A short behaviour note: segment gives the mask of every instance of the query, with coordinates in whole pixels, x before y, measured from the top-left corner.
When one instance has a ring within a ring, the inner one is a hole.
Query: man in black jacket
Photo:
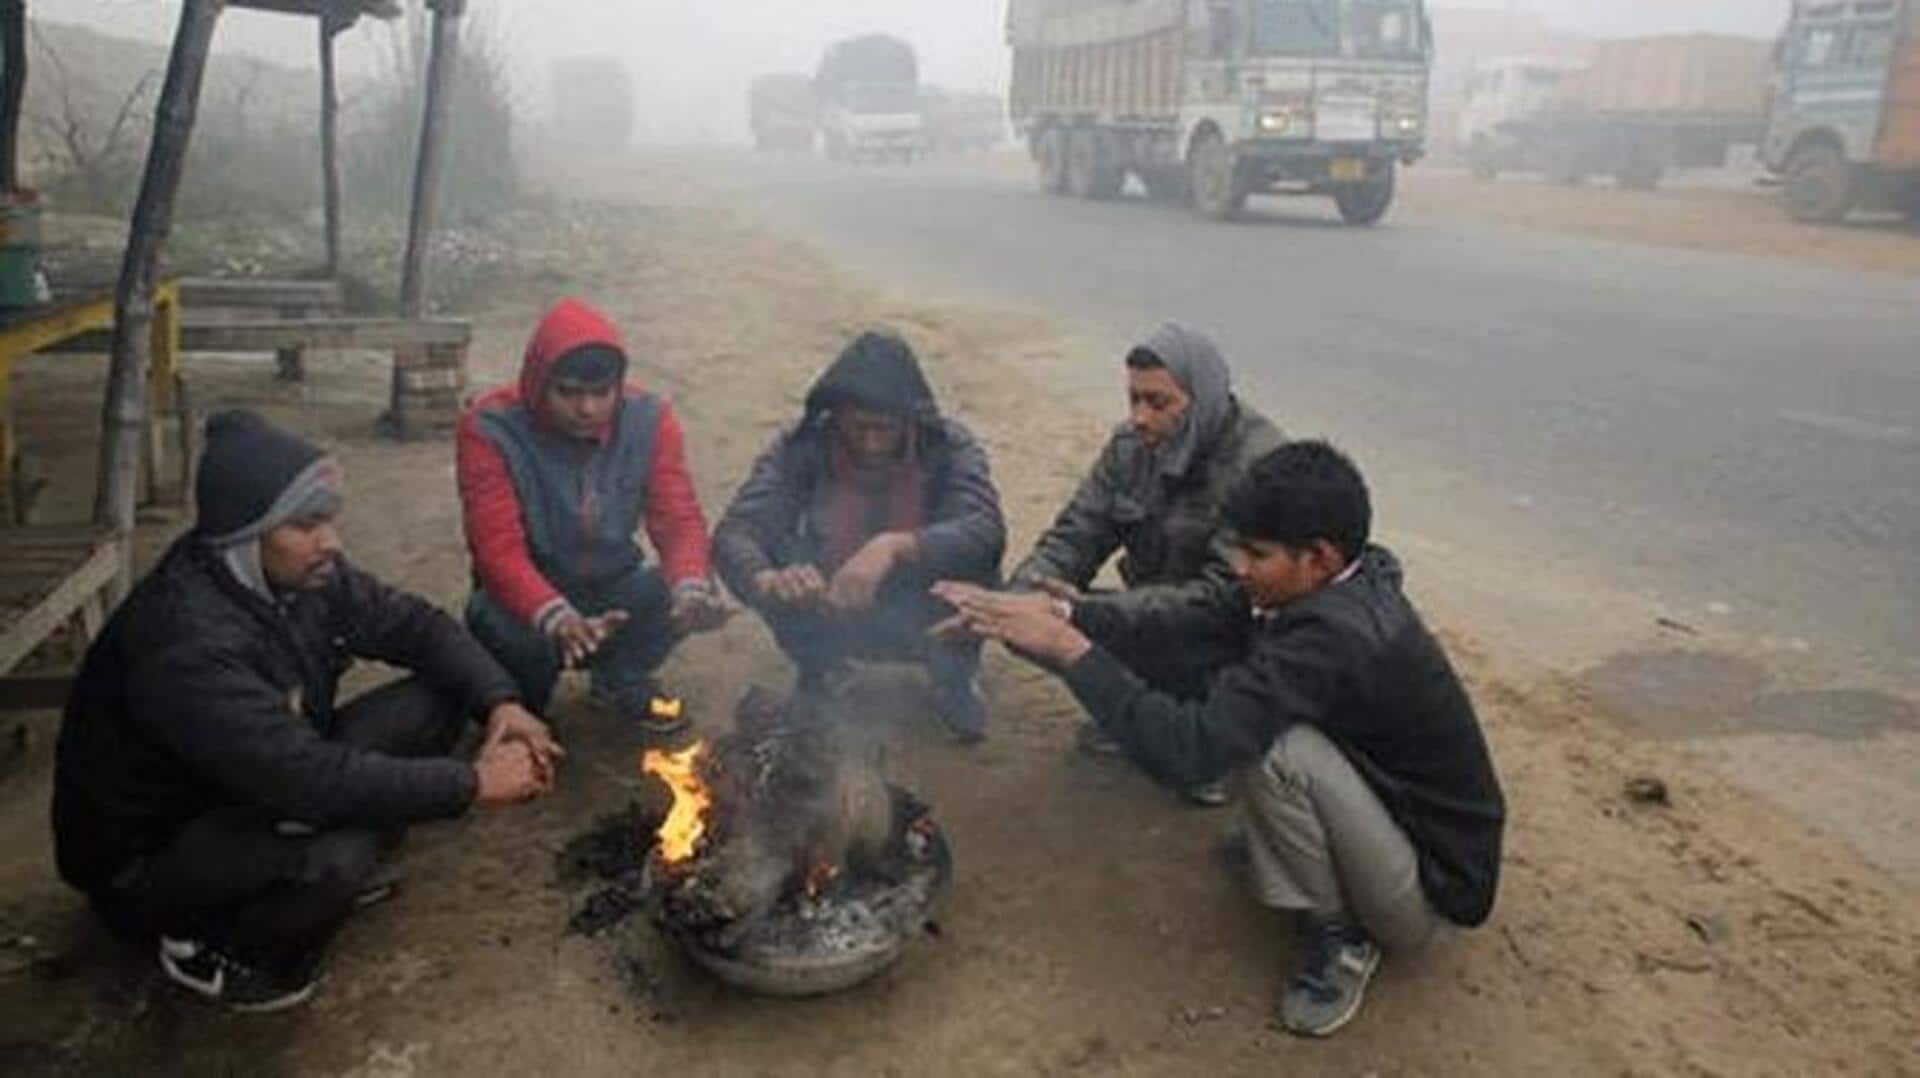
[[[1489,916],[1497,886],[1505,810],[1503,797],[1472,705],[1439,644],[1402,593],[1400,567],[1389,551],[1367,544],[1371,515],[1365,484],[1350,461],[1323,442],[1296,442],[1258,460],[1226,499],[1240,598],[1127,614],[1032,596],[1000,595],[945,582],[935,590],[958,607],[969,627],[1057,670],[1098,723],[1145,769],[1176,785],[1213,780],[1237,771],[1245,804],[1245,855],[1261,902],[1299,915],[1297,963],[1280,1000],[1281,1022],[1298,1034],[1329,1035],[1355,1015],[1381,950],[1417,948],[1442,922],[1477,926]],[[1247,657],[1217,672],[1203,701],[1183,700],[1155,690],[1090,638],[1177,647],[1192,635],[1241,635]]]
[[[1112,608],[1115,618],[1152,617],[1155,606],[1186,604],[1197,594],[1233,587],[1219,515],[1226,494],[1251,463],[1285,440],[1279,428],[1233,392],[1230,369],[1219,349],[1205,334],[1177,323],[1166,323],[1126,353],[1129,411],[1072,497],[1011,577],[1014,588],[1047,591],[1093,607]],[[1122,639],[1101,642],[1155,688],[1188,699],[1204,695],[1210,672],[1239,657],[1233,647],[1195,640],[1173,649],[1157,643],[1133,652]],[[1216,782],[1183,789],[1190,801],[1207,806],[1226,804],[1226,790]],[[1080,730],[1080,747],[1097,754],[1119,751],[1094,722]],[[1117,552],[1121,591],[1090,591],[1093,580]]]
[[[392,589],[345,561],[333,523],[344,497],[342,468],[318,448],[243,411],[212,416],[196,481],[197,521],[123,603],[89,650],[68,704],[57,748],[53,820],[59,871],[124,938],[159,942],[159,961],[171,980],[237,1010],[265,1012],[300,1003],[311,993],[324,944],[355,909],[392,893],[381,862],[410,823],[458,816],[474,805],[520,803],[547,790],[559,751],[543,723],[519,706],[514,682],[458,624],[422,600]],[[408,668],[414,676],[336,707],[338,679],[356,657]],[[448,755],[469,717],[486,721],[485,745],[473,764]]]
[[[853,341],[810,389],[800,423],[774,437],[714,531],[714,567],[732,591],[764,617],[781,647],[798,665],[803,687],[832,683],[854,657],[924,661],[933,684],[936,714],[957,738],[968,743],[985,737],[987,715],[976,682],[981,643],[930,639],[925,630],[953,613],[928,593],[936,579],[996,583],[1005,544],[1004,522],[985,452],[963,424],[942,416],[908,343],[892,333],[866,332]]]

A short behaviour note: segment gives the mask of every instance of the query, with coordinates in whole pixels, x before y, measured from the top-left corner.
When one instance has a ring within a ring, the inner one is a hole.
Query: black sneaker
[[[354,897],[354,908],[362,910],[382,904],[397,896],[401,886],[401,875],[397,869],[390,866],[382,866],[364,882]]]
[[[934,707],[936,715],[952,736],[961,744],[977,744],[987,737],[988,711],[976,677],[955,683],[936,684],[934,690]]]
[[[1189,787],[1181,791],[1182,796],[1194,806],[1207,808],[1217,808],[1226,806],[1230,800],[1228,788],[1222,780]]]
[[[162,936],[159,948],[159,963],[171,981],[238,1013],[270,1013],[300,1005],[312,995],[317,979],[311,974],[275,974],[232,958],[200,942]]]
[[[1075,746],[1078,751],[1086,755],[1096,757],[1120,757],[1125,755],[1123,747],[1092,720],[1083,723],[1076,729]]]
[[[1360,1009],[1366,987],[1381,958],[1379,948],[1358,925],[1344,918],[1302,918],[1297,946],[1300,952],[1295,971],[1284,988],[1280,1006],[1280,1022],[1290,1032],[1305,1036],[1323,1037],[1331,1035],[1350,1021]]]

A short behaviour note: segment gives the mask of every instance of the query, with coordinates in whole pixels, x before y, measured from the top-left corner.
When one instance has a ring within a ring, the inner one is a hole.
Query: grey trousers
[[[1302,723],[1289,728],[1258,763],[1243,769],[1237,777],[1248,842],[1251,876],[1257,899],[1271,908],[1355,918],[1374,940],[1389,949],[1414,949],[1427,942],[1442,919],[1429,906],[1420,883],[1414,846],[1342,751],[1315,727]]]

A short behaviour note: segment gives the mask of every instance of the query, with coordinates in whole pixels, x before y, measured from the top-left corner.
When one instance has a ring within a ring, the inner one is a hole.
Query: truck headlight
[[[1403,113],[1391,117],[1387,127],[1397,137],[1410,137],[1419,135],[1424,127],[1424,118],[1416,113]]]
[[[1312,128],[1312,113],[1308,109],[1293,107],[1264,110],[1259,116],[1258,125],[1262,134],[1278,136],[1308,137]]]

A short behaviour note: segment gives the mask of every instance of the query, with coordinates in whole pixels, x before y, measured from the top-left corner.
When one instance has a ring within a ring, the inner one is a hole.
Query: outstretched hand
[[[574,668],[582,667],[597,653],[604,643],[627,623],[629,616],[624,610],[613,610],[594,617],[584,617],[576,614],[563,617],[550,631],[560,648],[564,665]]]
[[[737,611],[720,597],[710,584],[702,582],[696,585],[685,585],[676,590],[669,611],[670,626],[677,637],[715,631],[723,627]]]
[[[957,619],[959,629],[986,639],[998,640],[1023,657],[1055,667],[1072,664],[1091,650],[1092,643],[1062,615],[1057,599],[1042,594],[997,592],[967,582],[943,581],[934,586],[932,594],[956,608],[956,617],[934,628],[937,633]]]

